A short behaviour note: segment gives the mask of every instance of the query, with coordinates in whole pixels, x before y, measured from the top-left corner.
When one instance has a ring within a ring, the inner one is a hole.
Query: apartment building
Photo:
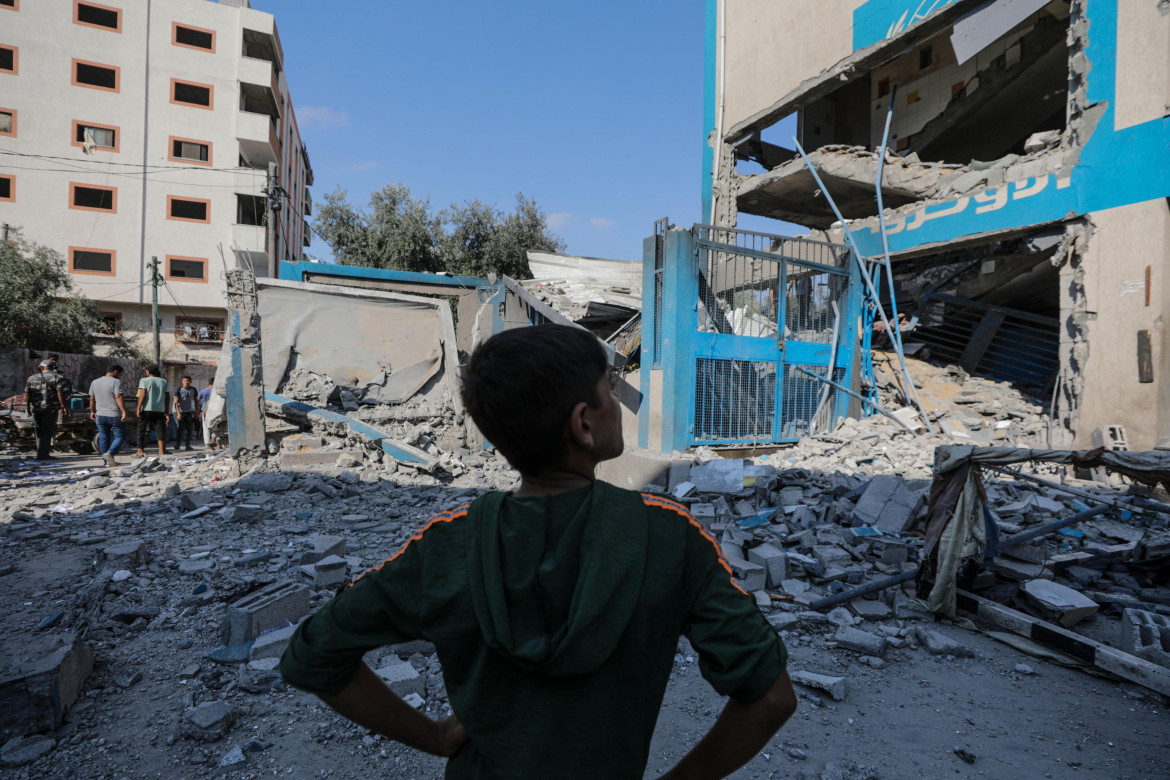
[[[1170,444],[1170,227],[1170,12],[1154,0],[708,0],[703,216],[718,225],[735,226],[743,214],[791,222],[841,241],[846,233],[793,143],[794,135],[807,152],[863,255],[881,258],[884,231],[892,259],[897,308],[920,319],[909,339],[923,343],[934,359],[1025,387],[1055,416],[1051,446],[1093,447],[1095,431],[1121,425],[1133,450]],[[885,137],[889,123],[879,211],[877,150]]]
[[[309,240],[311,165],[297,127],[274,16],[250,8],[247,0],[107,0],[0,0],[0,222],[20,228],[26,238],[62,253],[77,288],[100,304],[103,337],[151,332],[151,260],[157,258],[163,283],[158,289],[164,357],[173,361],[215,359],[224,335],[224,271],[247,265],[260,276],[278,276],[280,262],[300,260]],[[266,191],[276,206],[269,221]]]

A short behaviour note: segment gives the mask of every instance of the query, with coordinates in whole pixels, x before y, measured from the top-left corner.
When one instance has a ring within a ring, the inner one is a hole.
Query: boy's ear
[[[569,443],[584,448],[592,447],[594,440],[594,435],[591,417],[588,412],[589,406],[584,402],[580,402],[574,406],[570,414],[568,423]]]

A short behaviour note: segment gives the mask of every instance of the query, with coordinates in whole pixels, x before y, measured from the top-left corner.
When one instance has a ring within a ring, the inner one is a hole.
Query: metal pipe
[[[792,366],[798,371],[816,379],[836,389],[844,392],[860,400],[862,403],[870,406],[880,413],[894,420],[913,435],[917,435],[915,431],[906,423],[882,407],[847,388],[839,384],[799,366]]]
[[[794,143],[837,218],[854,253],[857,265],[878,310],[884,322],[888,324],[889,320],[870,276],[864,265],[864,257],[858,247],[851,231],[828,190],[797,139],[793,138]],[[930,433],[935,432],[926,411],[913,388],[913,382],[909,375],[900,341],[892,341],[902,369],[904,380],[909,388],[905,394],[908,400],[913,400],[918,407],[925,426]]]
[[[1066,527],[1091,518],[1110,510],[1112,506],[1106,504],[1088,509],[1066,518],[1052,522],[1036,528],[1016,534],[1003,540],[1000,544],[1000,549],[1005,550],[1036,538],[1054,533]]]

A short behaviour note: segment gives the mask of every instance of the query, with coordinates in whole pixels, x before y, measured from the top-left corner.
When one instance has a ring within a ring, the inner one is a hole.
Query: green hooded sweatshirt
[[[685,634],[698,652],[701,672],[719,693],[749,702],[761,697],[785,669],[786,648],[747,594],[736,586],[717,546],[680,504],[597,482],[590,486],[553,495],[518,498],[497,492],[435,517],[394,556],[363,575],[297,628],[279,667],[290,684],[314,693],[337,694],[353,679],[363,653],[384,645],[424,639],[435,644],[454,712],[467,729],[471,740],[447,765],[448,780],[641,778],[680,635]]]

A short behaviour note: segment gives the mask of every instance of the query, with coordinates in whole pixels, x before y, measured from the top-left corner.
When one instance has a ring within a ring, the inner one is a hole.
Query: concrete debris
[[[824,675],[805,671],[794,670],[789,673],[794,683],[826,692],[835,701],[841,701],[845,699],[847,692],[847,678]]]
[[[225,701],[220,700],[212,702],[203,703],[185,712],[181,720],[181,729],[183,736],[197,741],[212,742],[219,740],[225,735],[234,722],[236,713],[234,708]]]
[[[26,737],[16,737],[6,742],[0,749],[0,766],[10,768],[18,767],[29,764],[46,755],[53,750],[57,742],[52,738],[41,735]]]
[[[1043,579],[1024,582],[1020,589],[1033,605],[1049,615],[1062,626],[1070,627],[1097,613],[1099,605],[1073,588]]]

